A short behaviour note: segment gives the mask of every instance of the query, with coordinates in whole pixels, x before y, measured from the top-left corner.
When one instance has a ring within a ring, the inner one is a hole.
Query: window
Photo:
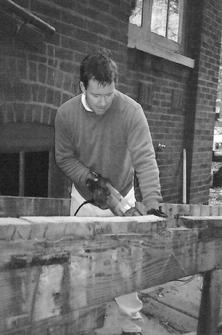
[[[0,123],[0,195],[40,197],[65,197],[69,196],[69,181],[56,165],[54,153],[54,127],[42,124],[23,122]]]
[[[194,67],[194,61],[191,59],[183,55],[184,52],[183,47],[183,28],[184,24],[183,20],[184,16],[184,12],[185,0],[137,0],[135,7],[129,19],[128,47],[136,48],[155,55],[190,67]]]
[[[171,0],[167,1],[163,0],[154,0],[153,2],[151,20],[151,30],[152,32],[167,38],[176,42],[178,42],[179,38],[179,0]]]

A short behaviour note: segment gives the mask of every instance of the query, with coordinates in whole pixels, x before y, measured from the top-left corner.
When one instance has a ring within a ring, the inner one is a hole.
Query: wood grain
[[[0,196],[0,217],[19,217],[24,215],[29,216],[51,216],[55,215],[68,216],[69,214],[70,203],[70,199],[64,198],[43,198],[27,197],[5,196]]]
[[[219,318],[221,299],[221,293],[222,271],[220,270],[215,270],[213,271],[209,271],[203,274],[203,286],[201,300],[199,315],[197,331],[197,335],[217,335],[217,329],[219,322]]]
[[[75,217],[38,217],[0,218],[0,293],[1,297],[0,312],[0,331],[3,335],[12,334],[20,329],[22,334],[37,334],[86,334],[95,328],[99,328],[98,324],[102,321],[105,303],[111,301],[117,296],[137,290],[141,290],[150,287],[193,274],[214,269],[219,253],[221,258],[221,248],[212,235],[210,224],[205,230],[205,235],[200,228],[190,229],[186,227],[166,228],[166,220],[151,216],[142,217],[84,218]]]

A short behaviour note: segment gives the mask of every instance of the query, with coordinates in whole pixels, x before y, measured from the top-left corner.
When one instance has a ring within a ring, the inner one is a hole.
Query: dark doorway
[[[48,197],[48,181],[49,159],[49,151],[44,151],[42,152],[30,152],[8,153],[0,153],[0,194],[3,195],[21,196],[40,197]]]
[[[47,152],[26,152],[25,155],[25,163],[24,186],[24,196],[41,197],[47,197],[48,195],[48,175],[49,157],[49,153]]]
[[[0,153],[0,195],[8,195],[17,196],[19,193],[19,153]]]

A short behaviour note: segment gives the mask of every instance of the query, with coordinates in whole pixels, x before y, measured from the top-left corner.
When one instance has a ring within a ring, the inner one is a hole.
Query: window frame
[[[183,40],[184,20],[185,4],[185,0],[182,0],[180,3],[179,13],[180,17],[179,23],[178,42],[176,42],[167,38],[157,34],[151,31],[151,17],[153,0],[143,0],[142,23],[141,28],[136,25],[129,22],[128,31],[128,48],[135,48],[151,54],[186,66],[194,69],[194,60],[188,57],[183,55],[184,49]]]
[[[25,187],[25,153],[32,152],[36,152],[46,151],[49,153],[48,170],[48,197],[51,197],[53,195],[54,181],[54,172],[56,168],[54,154],[54,131],[53,127],[47,125],[34,123],[18,123],[10,122],[5,124],[0,124],[0,153],[7,154],[12,153],[16,153],[19,155],[18,186],[18,196],[24,196]]]

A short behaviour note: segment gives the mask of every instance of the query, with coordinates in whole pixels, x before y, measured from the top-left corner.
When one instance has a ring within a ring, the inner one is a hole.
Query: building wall
[[[221,126],[222,112],[222,50],[221,48],[220,56],[220,60],[219,77],[218,81],[217,96],[217,102],[216,106],[217,110],[216,109],[217,114],[216,116],[217,120],[219,117],[219,122],[218,126],[222,127]],[[221,45],[222,43],[222,38],[221,40]]]
[[[183,135],[185,124],[185,103],[186,83],[190,70],[181,65],[175,64],[150,55],[141,53],[135,50],[128,50],[128,57],[129,64],[128,68],[130,75],[128,80],[128,84],[133,97],[137,99],[142,105],[148,120],[152,136],[158,164],[160,168],[160,173],[163,197],[165,201],[174,202],[182,202],[182,184],[183,152],[184,140]],[[159,144],[164,146],[162,150],[158,150]]]
[[[187,93],[187,119],[185,133],[186,144],[189,153],[188,158],[188,176],[189,180],[188,189],[190,202],[204,202],[208,199],[209,189],[211,182],[210,174],[212,155],[213,132],[215,121],[215,114],[220,58],[221,32],[221,20],[222,2],[217,0],[205,1],[198,0],[195,4],[190,12],[190,16],[188,36],[188,45],[192,57],[195,57],[196,65],[189,79],[189,83]],[[190,0],[190,9],[193,4]]]
[[[195,70],[127,47],[128,18],[131,10],[129,0],[96,0],[92,1],[62,0],[23,0],[21,5],[56,28],[56,33],[51,35],[42,31],[37,33],[35,29],[29,34],[7,30],[8,24],[0,25],[0,123],[15,122],[25,122],[43,124],[52,127],[58,106],[78,92],[78,76],[79,64],[83,56],[97,47],[104,47],[111,50],[114,58],[118,64],[120,73],[119,89],[139,101],[142,105],[150,126],[160,172],[162,191],[165,202],[182,202],[182,182],[183,148],[187,149],[188,163],[188,180],[189,200],[195,202],[206,202],[208,198],[210,175],[211,153],[219,60],[219,41],[222,24],[220,19],[221,7],[220,0],[209,0],[189,1],[189,15],[186,46],[187,54],[196,60]],[[158,143],[166,146],[162,151],[158,151]],[[65,186],[60,195],[68,194]]]

